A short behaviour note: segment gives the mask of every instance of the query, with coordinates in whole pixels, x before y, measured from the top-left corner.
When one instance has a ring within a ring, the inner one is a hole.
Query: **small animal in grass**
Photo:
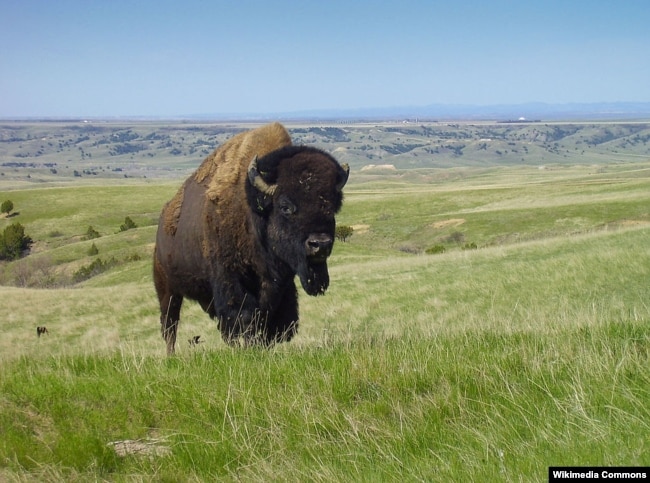
[[[48,334],[49,336],[49,332],[48,329],[44,326],[38,326],[36,330],[37,330],[37,336],[40,338],[41,335]]]
[[[201,335],[197,335],[193,337],[189,339],[188,338],[188,342],[191,347],[193,347],[205,341],[200,340]]]

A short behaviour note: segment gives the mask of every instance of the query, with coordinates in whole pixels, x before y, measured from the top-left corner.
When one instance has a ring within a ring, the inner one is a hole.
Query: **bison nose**
[[[333,242],[333,238],[326,234],[313,234],[308,237],[306,244],[307,257],[312,257],[325,259],[329,256],[332,250]]]

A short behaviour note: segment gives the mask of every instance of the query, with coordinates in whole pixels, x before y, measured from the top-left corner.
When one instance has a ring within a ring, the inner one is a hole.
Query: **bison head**
[[[350,168],[346,165],[341,166],[331,155],[315,148],[300,146],[289,146],[273,152],[259,159],[255,157],[251,162],[248,171],[247,196],[252,209],[257,215],[257,233],[261,243],[273,256],[278,258],[298,276],[305,291],[310,295],[323,294],[329,285],[329,276],[326,262],[332,250],[335,234],[335,215],[340,209],[342,202],[342,189],[348,178]]]

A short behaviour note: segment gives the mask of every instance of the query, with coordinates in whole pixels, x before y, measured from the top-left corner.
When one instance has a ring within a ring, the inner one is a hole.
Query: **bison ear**
[[[258,157],[256,154],[255,156],[249,165],[248,172],[248,179],[251,185],[253,186],[265,195],[272,196],[277,188],[277,184],[269,184],[264,180],[263,175],[258,168]]]
[[[349,164],[345,163],[341,165],[340,165],[342,170],[342,174],[339,175],[340,179],[336,185],[336,190],[340,192],[343,188],[347,182],[349,177],[349,169],[350,171]]]

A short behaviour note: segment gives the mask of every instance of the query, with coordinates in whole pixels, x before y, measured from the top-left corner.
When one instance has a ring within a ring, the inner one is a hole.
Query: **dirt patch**
[[[626,227],[643,226],[650,225],[650,221],[640,220],[621,220],[619,221],[611,223],[619,226]]]
[[[390,164],[384,164],[378,165],[370,164],[362,167],[360,171],[377,170],[392,171],[396,171],[396,167],[394,165]]]
[[[435,229],[440,229],[459,226],[465,223],[467,221],[464,219],[450,219],[441,221],[432,224],[431,227]]]
[[[370,225],[364,224],[360,224],[356,225],[351,225],[354,231],[353,233],[356,234],[364,234],[368,232],[370,227]]]

